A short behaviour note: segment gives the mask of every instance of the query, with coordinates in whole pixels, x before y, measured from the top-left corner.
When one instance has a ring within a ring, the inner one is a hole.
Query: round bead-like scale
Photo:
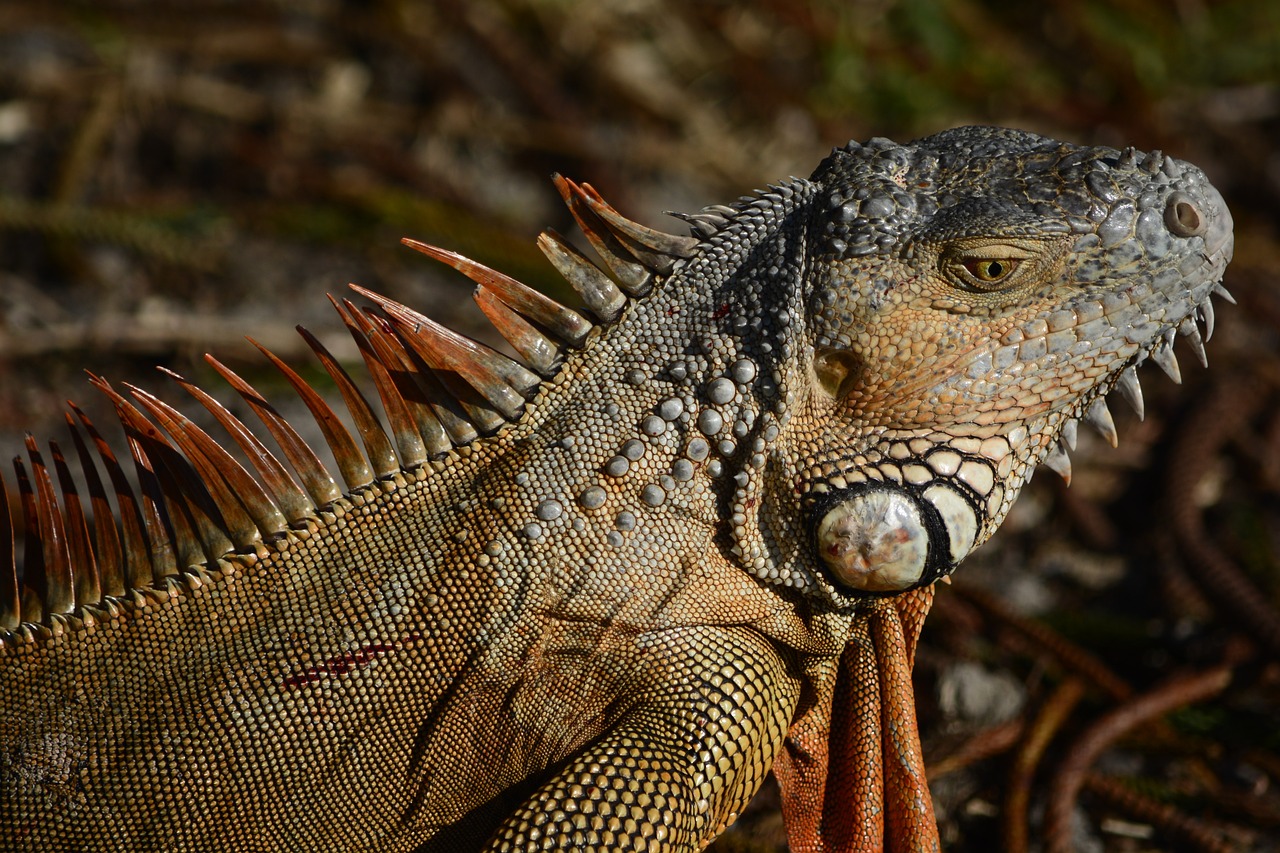
[[[697,421],[698,427],[703,433],[709,436],[713,436],[719,433],[723,429],[724,423],[723,419],[719,412],[713,409],[704,409],[699,412]]]
[[[604,489],[599,486],[591,486],[583,491],[578,497],[578,501],[580,505],[587,509],[597,509],[604,505],[607,498],[607,494]]]

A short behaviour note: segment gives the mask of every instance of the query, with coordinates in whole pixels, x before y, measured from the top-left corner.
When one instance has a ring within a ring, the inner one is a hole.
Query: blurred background
[[[214,389],[221,386],[200,358],[207,350],[284,400],[244,334],[297,361],[305,351],[292,326],[303,322],[343,357],[355,352],[324,297],[358,281],[474,335],[491,339],[462,279],[397,244],[403,235],[452,248],[571,301],[532,242],[540,228],[573,229],[547,177],[554,171],[592,183],[626,215],[676,231],[662,210],[688,211],[734,198],[787,175],[807,175],[833,145],[877,135],[904,140],[968,122],[1018,126],[1074,142],[1157,149],[1202,166],[1227,198],[1237,221],[1236,259],[1226,280],[1240,307],[1219,303],[1209,372],[1181,347],[1184,387],[1145,367],[1146,421],[1115,405],[1121,448],[1083,434],[1070,491],[1049,471],[1038,476],[997,538],[967,562],[931,617],[917,668],[922,720],[944,842],[951,851],[1044,849],[1044,811],[1075,815],[1064,850],[1280,850],[1280,618],[1280,381],[1277,217],[1280,201],[1280,5],[1268,0],[1054,0],[1037,4],[976,0],[763,0],[751,4],[697,0],[506,0],[237,2],[233,0],[6,0],[0,7],[0,442],[16,453],[24,431],[61,438],[63,401],[69,396],[109,419],[81,372],[83,367],[180,398],[151,368],[162,363]],[[767,788],[716,850],[784,850],[775,794]]]

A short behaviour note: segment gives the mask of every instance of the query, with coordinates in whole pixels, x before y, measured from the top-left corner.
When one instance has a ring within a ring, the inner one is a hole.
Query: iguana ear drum
[[[973,547],[978,529],[976,512],[965,495],[946,484],[936,482],[920,492],[890,483],[867,483],[837,492],[825,493],[810,517],[816,520],[812,531],[818,555],[841,585],[852,589],[872,593],[895,593],[926,585],[951,572]]]

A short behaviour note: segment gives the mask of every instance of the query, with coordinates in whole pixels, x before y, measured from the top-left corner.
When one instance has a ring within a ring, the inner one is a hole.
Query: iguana
[[[902,146],[881,138],[836,149],[807,180],[789,179],[737,202],[686,216],[689,236],[666,234],[626,220],[585,183],[556,182],[604,268],[551,232],[538,241],[587,306],[575,311],[461,255],[406,241],[478,281],[477,302],[518,355],[511,359],[368,290],[372,308],[334,300],[373,378],[382,417],[323,345],[303,331],[348,407],[361,447],[313,389],[272,355],[325,431],[343,487],[263,396],[211,357],[281,448],[277,455],[206,392],[175,376],[231,436],[237,455],[152,393],[91,380],[114,401],[129,444],[122,463],[79,409],[67,415],[82,481],[56,442],[14,461],[24,568],[0,570],[0,848],[24,851],[700,850],[732,821],[772,768],[778,777],[793,851],[919,850],[939,847],[915,729],[909,658],[934,585],[995,531],[1037,463],[1066,474],[1079,420],[1115,435],[1104,397],[1115,388],[1141,411],[1137,366],[1149,357],[1177,379],[1172,342],[1181,333],[1202,356],[1198,322],[1212,330],[1211,301],[1232,251],[1232,220],[1221,197],[1197,168],[1160,154],[1074,146],[1016,130],[961,127]]]

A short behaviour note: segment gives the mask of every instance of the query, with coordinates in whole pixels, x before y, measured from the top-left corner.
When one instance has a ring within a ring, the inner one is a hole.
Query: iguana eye
[[[1009,258],[972,258],[962,261],[963,267],[979,282],[983,284],[995,284],[1007,278],[1018,266],[1020,260]]]
[[[1037,271],[1061,253],[1062,245],[1020,236],[996,240],[979,238],[961,238],[943,247],[938,257],[939,271],[958,289],[980,294],[993,294],[1016,287],[1037,275]]]
[[[947,277],[962,290],[979,293],[993,293],[1011,288],[1027,278],[1023,263],[1041,256],[1042,250],[1039,246],[1010,243],[987,243],[968,246],[961,245],[944,252],[940,259],[940,267]]]

